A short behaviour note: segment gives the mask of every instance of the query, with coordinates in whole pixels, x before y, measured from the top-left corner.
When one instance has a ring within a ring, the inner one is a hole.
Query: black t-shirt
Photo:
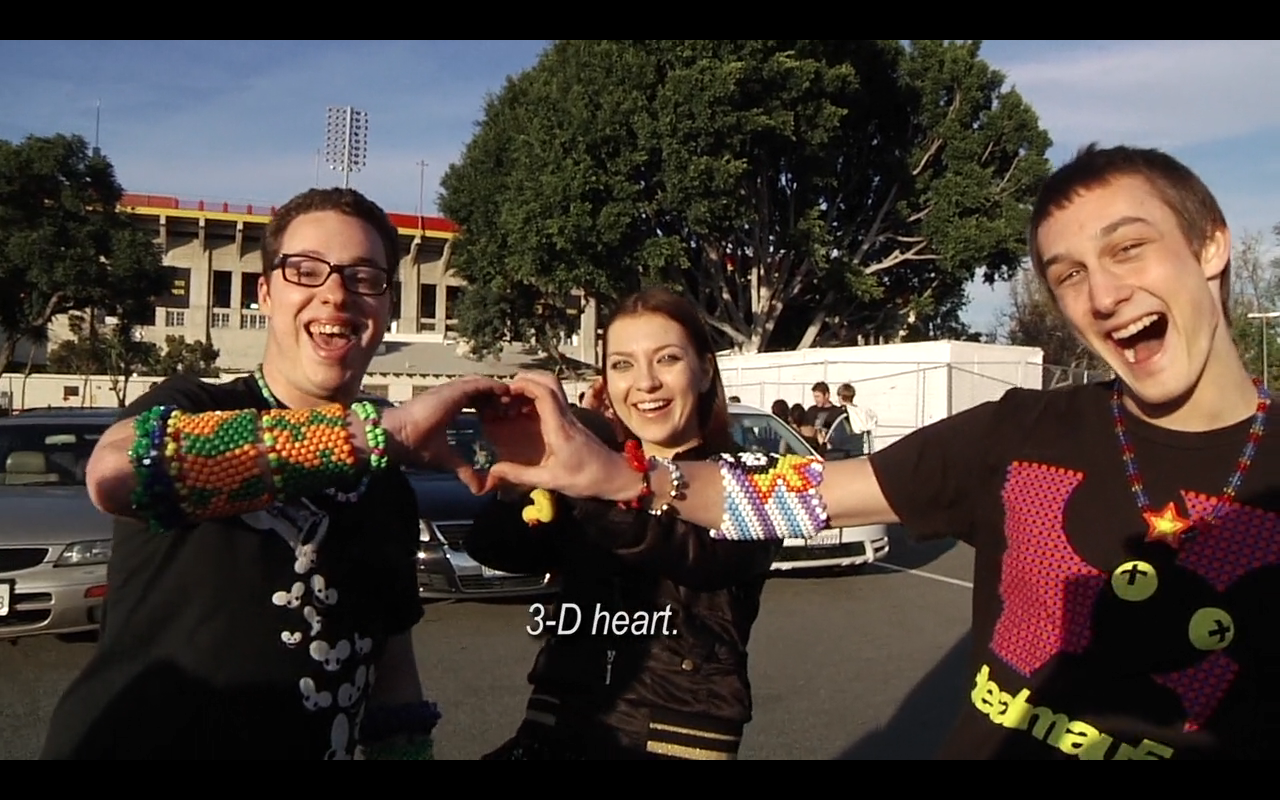
[[[388,637],[411,629],[422,617],[415,572],[419,535],[415,495],[402,472],[393,469],[373,479],[358,503],[327,493],[245,516],[208,522],[187,530],[154,535],[139,521],[117,518],[100,643],[95,656],[66,692],[53,715],[42,759],[340,759],[352,757],[362,711]],[[127,418],[162,403],[193,411],[269,408],[251,376],[219,385],[179,376],[166,380],[124,410]]]
[[[832,404],[833,405],[822,406],[814,405],[808,408],[805,414],[805,423],[819,429],[828,429],[843,410],[840,406]]]
[[[1267,759],[1280,750],[1280,522],[1280,411],[1272,410],[1263,440],[1231,506],[1222,510],[1216,525],[1175,547],[1146,539],[1150,527],[1131,492],[1110,409],[1110,386],[1090,385],[1058,391],[1011,390],[998,402],[987,403],[922,429],[869,457],[883,490],[904,525],[918,537],[957,537],[975,546],[971,689],[952,737],[939,756],[952,759]],[[1216,507],[1249,434],[1250,420],[1206,434],[1171,431],[1139,420],[1125,411],[1125,424],[1151,504],[1195,521]]]

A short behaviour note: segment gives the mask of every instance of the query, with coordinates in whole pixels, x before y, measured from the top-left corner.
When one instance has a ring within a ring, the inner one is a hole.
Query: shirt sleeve
[[[199,379],[184,375],[176,375],[168,378],[148,390],[122,410],[119,419],[130,419],[157,406],[168,405],[190,412],[199,412],[219,410],[215,397],[216,387]]]
[[[898,518],[914,538],[923,540],[953,537],[973,544],[980,493],[993,458],[995,420],[1004,416],[1004,399],[984,403],[919,429],[868,457],[882,492]]]

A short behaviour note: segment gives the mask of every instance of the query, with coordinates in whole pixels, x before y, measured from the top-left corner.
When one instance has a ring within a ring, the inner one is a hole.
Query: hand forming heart
[[[495,489],[505,484],[537,487],[575,498],[630,500],[637,490],[637,477],[622,454],[610,448],[574,415],[560,381],[548,372],[520,373],[509,386],[510,396],[490,406],[481,416],[486,437],[498,452],[499,462],[490,468],[485,489]]]
[[[400,461],[436,467],[454,472],[476,494],[486,491],[486,479],[448,443],[447,433],[449,424],[465,408],[475,408],[483,414],[513,394],[510,386],[495,379],[482,376],[470,376],[433,387],[401,406],[385,411],[382,423],[388,434],[390,455]]]

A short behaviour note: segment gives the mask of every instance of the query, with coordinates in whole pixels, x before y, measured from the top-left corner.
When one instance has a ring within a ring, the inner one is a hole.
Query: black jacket
[[[521,517],[524,504],[496,503],[475,522],[465,549],[478,563],[511,573],[557,573],[563,587],[556,606],[549,607],[542,619],[556,621],[562,608],[572,605],[582,613],[579,627],[573,631],[574,611],[564,611],[566,634],[546,625],[547,639],[528,678],[534,688],[527,717],[591,737],[608,736],[622,748],[696,759],[735,757],[743,729],[753,713],[746,651],[764,584],[782,543],[713,540],[707,531],[669,515],[661,519],[605,501],[573,501],[557,496],[554,521],[529,527]],[[612,622],[620,612],[625,619],[654,621],[619,634]],[[681,459],[703,459],[712,454],[699,447],[681,453]],[[669,608],[665,634],[659,612]]]

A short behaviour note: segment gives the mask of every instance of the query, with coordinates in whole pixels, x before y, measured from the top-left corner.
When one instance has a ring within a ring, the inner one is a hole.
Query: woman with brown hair
[[[730,433],[725,397],[711,341],[694,305],[670,291],[653,288],[625,299],[604,331],[604,375],[583,402],[608,414],[636,469],[637,500],[652,495],[651,515],[603,502],[554,500],[554,516],[531,527],[523,519],[529,500],[526,490],[504,497],[476,522],[465,544],[470,556],[486,566],[513,573],[557,573],[563,582],[559,606],[535,617],[530,633],[550,633],[529,675],[533,689],[524,720],[514,737],[483,760],[735,759],[753,708],[747,666],[747,645],[769,570],[781,547],[777,542],[744,543],[713,540],[706,529],[662,518],[665,498],[680,494],[681,485],[650,486],[642,479],[648,463],[672,464],[674,459],[702,459],[739,449]]]

